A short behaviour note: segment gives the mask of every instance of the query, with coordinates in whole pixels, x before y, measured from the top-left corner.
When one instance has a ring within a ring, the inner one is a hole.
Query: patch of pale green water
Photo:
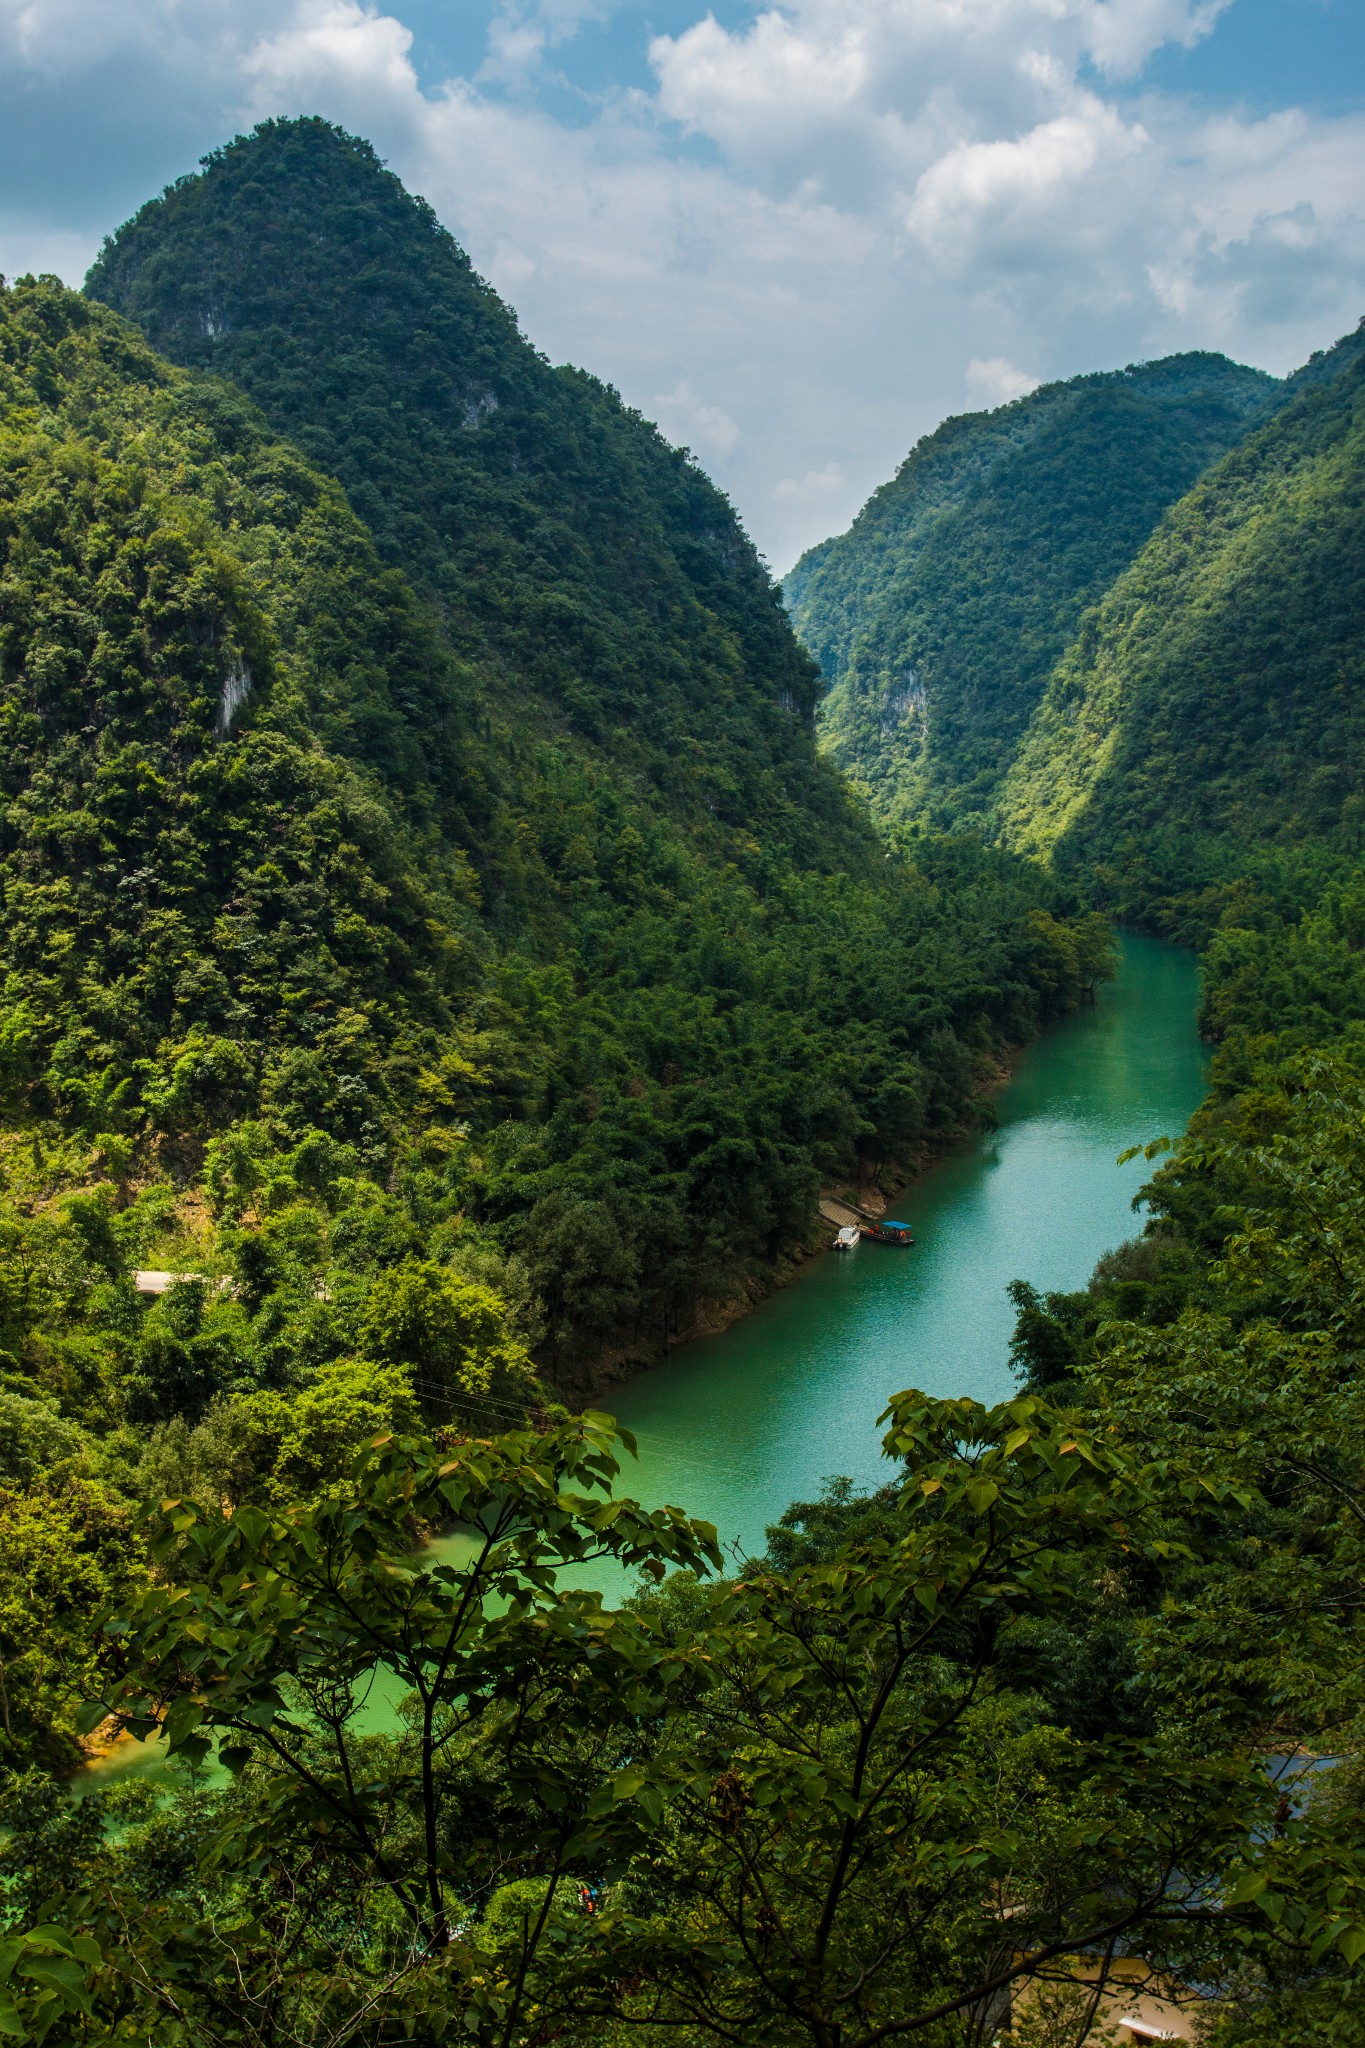
[[[79,1799],[92,1792],[105,1791],[120,1783],[140,1780],[163,1788],[184,1781],[170,1760],[165,1742],[159,1738],[140,1740],[124,1735],[81,1771],[72,1783],[72,1790]]]
[[[920,1176],[892,1207],[917,1235],[908,1249],[869,1242],[812,1260],[797,1280],[723,1335],[691,1342],[602,1401],[639,1440],[639,1462],[628,1460],[618,1487],[652,1505],[672,1503],[715,1523],[731,1554],[761,1552],[767,1528],[793,1500],[814,1498],[829,1475],[848,1475],[860,1488],[887,1480],[876,1420],[891,1393],[914,1386],[936,1397],[968,1395],[987,1403],[1010,1397],[1015,1385],[1007,1359],[1015,1315],[1005,1287],[1019,1277],[1044,1290],[1081,1287],[1101,1254],[1141,1228],[1132,1199],[1151,1169],[1140,1159],[1120,1169],[1116,1155],[1130,1145],[1182,1132],[1205,1091],[1208,1055],[1196,1035],[1197,969],[1193,954],[1150,938],[1124,936],[1119,976],[1087,1007],[1048,1029],[1022,1053],[996,1103],[1000,1123]],[[603,1565],[576,1575],[614,1599],[628,1590],[622,1571]]]
[[[187,1787],[195,1774],[182,1764],[171,1759],[165,1741],[159,1735],[142,1739],[124,1735],[79,1773],[72,1788],[78,1797],[136,1780],[164,1790]],[[358,1710],[350,1725],[355,1734],[372,1734],[395,1728],[399,1720],[399,1708],[407,1690],[391,1671],[382,1667],[373,1673],[360,1695]],[[227,1774],[214,1751],[196,1769],[199,1785],[210,1789],[227,1783]],[[422,1562],[436,1562],[429,1551],[422,1553]]]
[[[993,1402],[1014,1391],[1007,1355],[1015,1317],[1005,1289],[1018,1276],[1045,1290],[1084,1285],[1099,1255],[1141,1227],[1130,1205],[1149,1168],[1140,1160],[1119,1169],[1115,1156],[1128,1145],[1182,1132],[1206,1088],[1207,1055],[1196,1037],[1197,972],[1193,954],[1149,938],[1125,936],[1118,978],[1089,1006],[1045,1031],[1020,1057],[996,1104],[1000,1124],[923,1174],[893,1206],[917,1234],[913,1248],[861,1243],[853,1252],[819,1256],[793,1282],[724,1334],[688,1344],[602,1401],[639,1440],[639,1460],[626,1459],[618,1488],[652,1506],[672,1503],[715,1523],[730,1552],[761,1552],[765,1530],[793,1500],[814,1498],[826,1477],[842,1474],[867,1487],[889,1477],[875,1420],[891,1394],[905,1387]],[[561,1574],[560,1584],[592,1586],[613,1601],[635,1589],[628,1573],[601,1563]],[[97,1772],[165,1772],[158,1745],[124,1745]],[[391,1725],[397,1702],[377,1686],[365,1715],[370,1726]],[[459,1562],[462,1539],[453,1536],[429,1547],[426,1560]]]
[[[158,1736],[140,1739],[124,1735],[80,1773],[73,1786],[79,1797],[129,1781],[141,1781],[166,1790],[188,1786],[192,1774],[186,1766],[171,1759],[164,1739]],[[410,1692],[390,1668],[381,1666],[372,1671],[363,1687],[357,1689],[357,1709],[349,1724],[352,1734],[365,1735],[390,1731],[399,1724],[401,1704]],[[454,1533],[422,1549],[413,1560],[415,1565],[429,1567],[441,1564],[460,1566],[474,1554],[474,1541],[468,1534]],[[198,1782],[209,1789],[227,1783],[227,1771],[219,1764],[215,1750],[197,1768]]]

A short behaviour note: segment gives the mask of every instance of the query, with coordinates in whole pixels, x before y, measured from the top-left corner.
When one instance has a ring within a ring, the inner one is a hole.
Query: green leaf
[[[1264,1872],[1254,1868],[1246,1868],[1241,1871],[1232,1889],[1227,1896],[1228,1906],[1235,1906],[1252,1902],[1266,1890],[1269,1881]]]
[[[233,1517],[233,1525],[253,1548],[258,1546],[270,1527],[269,1517],[259,1509],[251,1506],[237,1508]]]
[[[1354,1966],[1365,1953],[1365,1923],[1357,1922],[1348,1927],[1338,1938],[1337,1944],[1344,1959],[1349,1965]]]
[[[45,1945],[56,1948],[60,1953],[69,1954],[73,1952],[74,1938],[66,1928],[56,1923],[42,1923],[28,1930],[23,1938],[26,1945],[31,1946]]]

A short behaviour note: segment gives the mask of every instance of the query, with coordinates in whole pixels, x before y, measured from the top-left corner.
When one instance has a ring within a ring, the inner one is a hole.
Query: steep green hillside
[[[87,289],[137,322],[158,350],[178,363],[230,377],[256,400],[270,421],[343,485],[382,551],[440,604],[453,645],[488,665],[487,715],[505,732],[569,732],[655,783],[670,810],[813,845],[821,822],[848,846],[845,802],[814,761],[806,731],[819,680],[787,629],[776,594],[726,501],[697,468],[592,376],[547,364],[431,212],[380,165],[370,147],[317,120],[268,123],[148,205],[105,247]]]
[[[1359,768],[1365,736],[1365,349],[1354,335],[1303,373],[1291,401],[1210,472],[1172,512],[1085,624],[1057,670],[1004,788],[1000,811],[1008,844],[1094,874],[1127,916],[1153,916],[1198,937],[1254,869],[1274,895],[1313,895],[1330,866],[1360,851],[1365,807]]]
[[[384,569],[340,491],[269,434],[248,403],[221,387],[193,388],[114,316],[54,287],[28,283],[3,298],[0,677],[0,922],[7,975],[5,1038],[10,1102],[90,1134],[128,1132],[141,1114],[166,1138],[199,1139],[268,1101],[283,1119],[323,1122],[338,1140],[383,1150],[385,1122],[412,1109],[411,1071],[439,1051],[485,978],[488,958],[468,856],[482,799],[457,737],[466,708],[457,677],[400,575]]]
[[[951,418],[915,448],[892,481],[874,494],[848,533],[809,552],[785,582],[791,616],[831,686],[820,717],[831,756],[863,782],[883,817],[953,825],[986,816],[1052,668],[1077,628],[1082,613],[1132,559],[1164,512],[1275,397],[1274,380],[1215,355],[1193,354],[1050,385],[995,412]]]
[[[857,857],[841,866],[728,827],[561,729],[510,734],[493,719],[506,667],[462,662],[399,570],[386,568],[344,497],[229,386],[172,368],[108,308],[29,280],[0,298],[0,928],[3,1199],[0,1203],[0,1391],[136,1448],[148,1427],[208,1429],[148,1483],[234,1492],[280,1466],[304,1482],[329,1455],[420,1396],[434,1417],[525,1400],[527,1339],[571,1384],[609,1351],[649,1352],[707,1299],[751,1286],[807,1230],[819,1177],[902,1161],[972,1117],[993,1051],[1078,994],[1092,963],[1016,863],[945,844],[915,869],[885,862],[792,717],[793,753],[828,810],[775,801],[826,848],[846,837]],[[232,1281],[139,1303],[128,1275],[139,1264]],[[321,1417],[302,1429],[298,1399],[359,1354],[363,1394],[325,1383]]]

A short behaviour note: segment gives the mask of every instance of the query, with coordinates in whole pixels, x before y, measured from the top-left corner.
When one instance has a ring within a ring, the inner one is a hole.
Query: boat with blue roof
[[[915,1241],[912,1229],[908,1224],[897,1220],[885,1219],[878,1221],[864,1221],[859,1228],[862,1237],[881,1243],[895,1245],[913,1245]]]

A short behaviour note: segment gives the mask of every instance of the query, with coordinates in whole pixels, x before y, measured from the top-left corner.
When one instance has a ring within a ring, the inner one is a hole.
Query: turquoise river
[[[1006,1284],[1018,1276],[1045,1290],[1084,1285],[1099,1255],[1141,1228],[1131,1203],[1148,1169],[1140,1160],[1120,1169],[1115,1158],[1125,1147],[1182,1131],[1204,1092],[1208,1055],[1196,1036],[1197,971],[1193,954],[1149,938],[1125,936],[1119,975],[1090,1006],[1047,1030],[1022,1053],[996,1103],[1000,1123],[915,1180],[892,1207],[916,1232],[913,1249],[862,1242],[852,1253],[817,1256],[794,1282],[722,1335],[693,1342],[602,1401],[639,1439],[639,1465],[628,1462],[620,1487],[652,1505],[673,1502],[715,1523],[725,1543],[751,1553],[763,1549],[764,1530],[792,1500],[812,1499],[826,1477],[843,1474],[866,1486],[891,1476],[881,1458],[877,1418],[892,1391],[914,1386],[936,1396],[967,1394],[989,1403],[1014,1389],[1007,1354],[1014,1319]]]
[[[603,1401],[638,1439],[639,1463],[628,1460],[618,1489],[654,1505],[674,1503],[715,1523],[730,1553],[762,1551],[765,1529],[794,1500],[811,1499],[833,1474],[870,1486],[891,1475],[881,1458],[877,1418],[891,1392],[914,1385],[934,1395],[968,1394],[988,1403],[1011,1393],[1009,1280],[1022,1276],[1043,1290],[1082,1286],[1100,1254],[1140,1228],[1131,1204],[1145,1172],[1141,1160],[1120,1169],[1115,1156],[1129,1145],[1181,1132],[1204,1092],[1207,1057],[1196,1036],[1197,974],[1193,955],[1151,939],[1126,936],[1119,974],[1092,1005],[1049,1029],[1021,1054],[997,1099],[998,1127],[965,1144],[916,1180],[893,1205],[917,1235],[911,1249],[861,1243],[852,1253],[817,1256],[790,1285],[722,1335],[690,1343]],[[123,1742],[88,1775],[87,1783],[161,1768],[160,1745]],[[600,1565],[582,1575],[608,1598],[631,1590],[618,1568]],[[382,1724],[394,1707],[380,1686],[371,1709]]]

